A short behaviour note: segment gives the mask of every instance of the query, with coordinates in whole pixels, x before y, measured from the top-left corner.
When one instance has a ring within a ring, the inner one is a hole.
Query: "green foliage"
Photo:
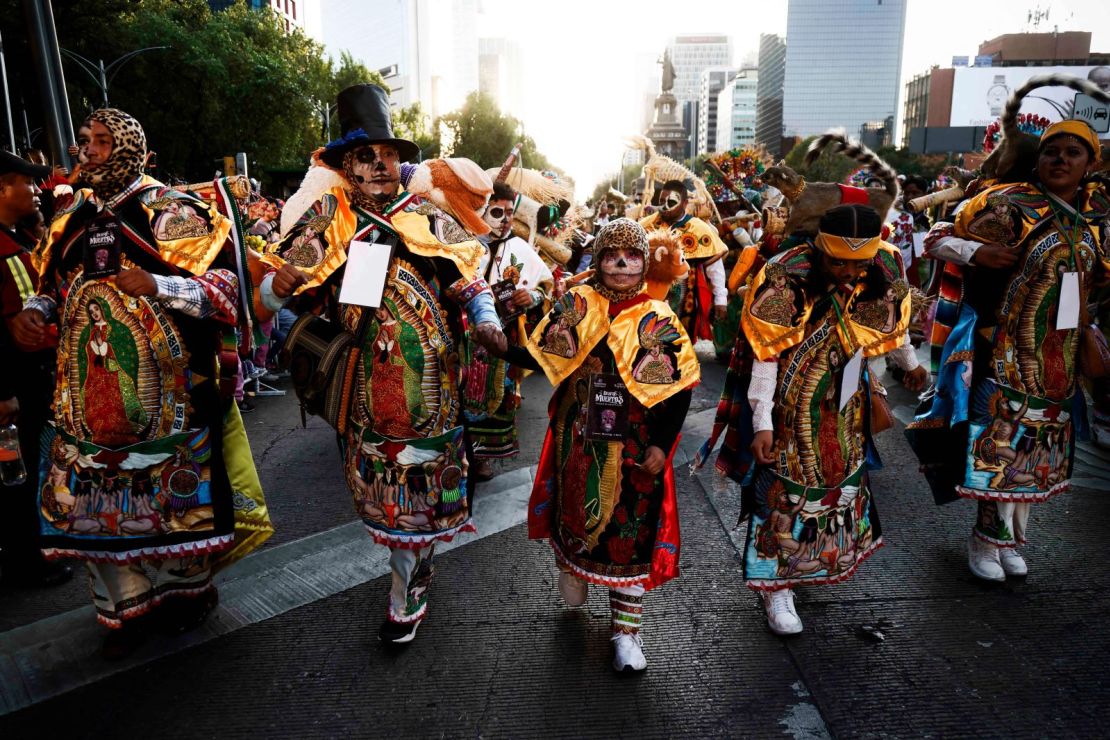
[[[323,47],[297,30],[287,34],[277,16],[268,10],[252,11],[242,3],[213,14],[204,0],[80,0],[56,0],[60,46],[93,60],[104,59],[107,64],[134,49],[161,46],[170,48],[145,52],[126,64],[109,84],[110,104],[134,115],[144,125],[150,148],[158,152],[161,178],[195,181],[210,178],[222,165],[222,156],[247,151],[255,177],[265,170],[304,167],[310,152],[338,133],[338,122],[333,114],[330,133],[324,130],[324,109],[342,88],[360,82],[374,82],[387,88],[380,76],[344,53],[337,64],[325,57]],[[71,108],[76,119],[102,104],[99,88],[68,59],[66,71]]]
[[[430,120],[430,116],[424,112],[421,103],[418,101],[405,108],[398,109],[393,112],[393,123],[395,136],[413,141],[420,148],[423,159],[439,157],[440,144]]]
[[[838,153],[834,154],[827,148],[809,167],[803,164],[805,154],[809,146],[817,137],[808,137],[796,145],[787,155],[785,159],[787,165],[804,176],[808,180],[814,182],[843,182],[859,165],[853,160]]]
[[[554,169],[546,158],[537,149],[533,139],[523,134],[523,126],[519,120],[501,112],[492,96],[476,91],[470,93],[461,108],[439,117],[436,121],[436,127],[446,134],[447,156],[470,158],[484,168],[500,167],[516,143],[522,142],[520,166],[535,169]]]
[[[891,165],[897,172],[908,176],[919,175],[930,181],[934,180],[949,162],[947,156],[943,154],[921,155],[913,153],[906,149],[896,149],[891,146],[878,149],[877,154]]]

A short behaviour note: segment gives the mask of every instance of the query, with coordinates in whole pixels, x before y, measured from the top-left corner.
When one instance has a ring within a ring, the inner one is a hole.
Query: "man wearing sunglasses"
[[[649,232],[654,229],[668,229],[676,231],[690,269],[685,280],[675,283],[667,299],[692,340],[713,338],[711,321],[723,319],[727,313],[727,284],[722,258],[728,250],[715,229],[703,221],[687,213],[688,197],[686,185],[678,180],[669,180],[663,184],[658,196],[657,212],[640,220],[640,224]]]

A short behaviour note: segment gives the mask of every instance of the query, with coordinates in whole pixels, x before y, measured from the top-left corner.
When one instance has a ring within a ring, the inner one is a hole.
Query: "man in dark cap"
[[[299,289],[301,309],[326,316],[355,334],[362,354],[348,406],[337,423],[344,474],[357,511],[374,541],[390,548],[393,578],[387,615],[377,634],[382,642],[405,643],[412,640],[425,615],[435,545],[474,529],[470,514],[471,492],[460,408],[459,354],[465,317],[472,337],[484,344],[502,336],[493,298],[478,271],[484,248],[470,237],[483,222],[473,209],[484,207],[493,183],[469,160],[434,160],[416,167],[401,164],[419,156],[417,145],[393,135],[387,93],[377,86],[362,84],[341,91],[336,102],[343,136],[314,153],[314,167],[287,206],[303,216],[286,229],[271,264],[292,264],[306,273],[307,283]],[[364,253],[384,256],[381,298],[377,307],[341,303],[340,289],[356,244]],[[462,226],[445,227],[452,220],[434,205],[401,186],[403,167],[408,181],[438,203],[460,203],[452,214]]]
[[[0,150],[0,313],[4,320],[0,325],[0,352],[5,359],[0,364],[0,427],[15,423],[19,428],[20,448],[28,474],[25,482],[5,492],[5,512],[0,518],[0,575],[5,585],[53,585],[69,580],[73,572],[67,564],[46,561],[39,550],[36,505],[37,471],[40,435],[47,418],[53,393],[53,372],[57,335],[48,336],[25,351],[16,346],[8,327],[9,321],[23,310],[23,300],[33,294],[37,275],[30,259],[35,239],[19,225],[37,214],[39,206],[37,182],[52,174],[49,167],[35,165],[15,155]]]

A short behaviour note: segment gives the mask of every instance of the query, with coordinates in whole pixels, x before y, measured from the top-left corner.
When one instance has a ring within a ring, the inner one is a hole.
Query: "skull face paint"
[[[349,181],[372,203],[381,204],[387,203],[396,196],[400,182],[400,158],[397,149],[389,144],[370,144],[354,148],[344,156],[344,171]]]
[[[685,192],[681,192],[674,190],[668,189],[661,192],[660,203],[660,214],[663,220],[669,223],[675,222],[685,213],[687,197]]]
[[[500,200],[491,200],[483,214],[483,220],[490,226],[491,232],[490,236],[494,239],[502,239],[510,233],[514,212],[513,201],[502,199]]]
[[[602,285],[615,292],[622,292],[632,290],[638,286],[644,274],[645,262],[643,252],[637,248],[617,247],[605,251],[598,265]]]

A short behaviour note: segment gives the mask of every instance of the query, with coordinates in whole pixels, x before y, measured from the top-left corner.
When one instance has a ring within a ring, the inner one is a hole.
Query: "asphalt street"
[[[259,399],[257,410],[245,418],[277,532],[265,547],[221,576],[221,605],[204,628],[179,638],[153,640],[122,664],[103,663],[96,653],[103,631],[94,622],[83,579],[53,590],[0,592],[0,737],[717,737],[1104,737],[1104,705],[1110,683],[1104,667],[1110,641],[1099,619],[1110,610],[1110,538],[1104,537],[1110,455],[1083,444],[1073,491],[1034,509],[1026,555],[1031,575],[996,585],[980,583],[967,571],[965,549],[975,507],[969,501],[936,508],[898,427],[879,437],[885,468],[872,476],[887,545],[846,584],[800,591],[798,605],[806,632],[782,639],[767,632],[760,605],[739,579],[738,492],[710,468],[687,476],[685,462],[708,433],[724,373],[703,351],[703,384],[697,389],[677,458],[682,536],[681,577],[646,595],[643,637],[649,668],[631,679],[611,673],[607,594],[594,588],[585,608],[561,606],[550,549],[526,537],[524,507],[544,429],[549,391],[542,377],[529,377],[520,422],[523,453],[480,489],[475,507],[480,532],[439,553],[427,620],[410,646],[391,650],[375,641],[389,582],[384,548],[373,547],[355,519],[339,470],[334,435],[316,419],[303,430],[293,396]],[[896,416],[905,421],[912,401],[908,392],[891,389]]]

